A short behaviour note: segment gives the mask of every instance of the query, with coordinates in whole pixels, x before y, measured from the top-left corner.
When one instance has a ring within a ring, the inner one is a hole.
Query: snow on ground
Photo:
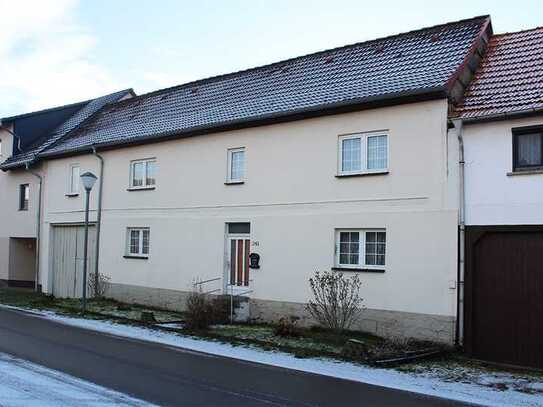
[[[76,407],[85,406],[150,406],[148,404],[122,394],[38,365],[0,353],[0,405],[10,407],[36,405],[43,407],[72,406]]]
[[[445,376],[428,370],[422,371],[401,372],[396,370],[373,368],[350,363],[321,358],[300,359],[286,353],[265,351],[254,347],[235,346],[228,344],[139,327],[118,324],[109,321],[81,319],[60,315],[47,311],[37,311],[37,315],[62,323],[115,335],[141,340],[156,342],[175,347],[296,370],[324,375],[392,388],[488,406],[543,406],[543,393],[529,394],[528,392],[515,390],[516,386],[510,385],[504,388],[499,384],[504,382],[506,376],[509,381],[516,381],[515,376],[511,374],[503,374],[499,377],[487,372],[481,372],[476,382]],[[543,390],[543,382],[532,383],[531,389]]]

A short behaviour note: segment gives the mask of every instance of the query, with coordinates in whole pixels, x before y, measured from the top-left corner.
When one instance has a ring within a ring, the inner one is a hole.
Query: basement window
[[[338,175],[341,176],[388,173],[388,134],[384,133],[368,133],[366,134],[356,134],[340,136],[338,148]]]
[[[131,227],[127,229],[126,257],[133,257],[148,258],[149,254],[150,242],[150,228],[133,228]]]
[[[543,127],[539,126],[540,127],[530,127],[513,129],[513,171],[517,172],[543,169]]]
[[[367,271],[384,271],[385,264],[386,244],[386,231],[382,229],[370,229],[366,230],[354,229],[346,229],[342,230],[336,230],[335,265],[335,269],[349,269]]]

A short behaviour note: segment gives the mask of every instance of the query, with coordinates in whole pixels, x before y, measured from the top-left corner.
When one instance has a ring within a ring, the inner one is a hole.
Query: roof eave
[[[535,107],[533,108],[525,109],[486,115],[463,117],[461,115],[450,117],[450,119],[461,119],[463,123],[467,124],[474,123],[481,123],[493,121],[500,121],[512,119],[516,119],[526,117],[543,114],[543,107]]]
[[[447,87],[433,87],[369,97],[330,104],[325,104],[308,108],[251,117],[251,118],[195,127],[180,131],[178,130],[144,136],[129,141],[121,140],[94,144],[57,152],[44,152],[39,154],[39,158],[49,159],[88,153],[92,148],[107,149],[112,149],[124,146],[131,146],[156,142],[172,139],[189,137],[193,136],[239,129],[300,120],[317,117],[395,105],[449,98]]]

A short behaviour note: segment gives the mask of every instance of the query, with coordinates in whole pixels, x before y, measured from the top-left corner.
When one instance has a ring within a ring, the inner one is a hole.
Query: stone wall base
[[[393,338],[411,338],[436,342],[453,345],[455,338],[455,317],[451,316],[435,315],[372,309],[365,309],[362,313],[360,318],[351,329],[358,330],[384,337]],[[278,321],[281,317],[294,315],[300,318],[299,324],[303,326],[317,325],[315,320],[308,314],[304,304],[298,303],[251,299],[250,316],[253,321],[271,322]]]
[[[166,289],[120,284],[114,283],[110,283],[106,293],[106,297],[127,303],[138,304],[165,309],[173,311],[184,311],[185,305],[189,292]]]
[[[435,315],[371,309],[364,309],[360,319],[351,329],[358,330],[389,338],[412,338],[443,343],[450,345],[454,344],[455,332],[455,317],[451,316]],[[106,296],[127,303],[136,303],[176,311],[183,311],[189,292],[166,289],[119,284],[111,284]],[[317,325],[305,308],[305,304],[298,303],[255,299],[250,299],[248,314],[250,320],[256,322],[277,322],[281,317],[296,316],[300,318],[300,325],[305,326]]]

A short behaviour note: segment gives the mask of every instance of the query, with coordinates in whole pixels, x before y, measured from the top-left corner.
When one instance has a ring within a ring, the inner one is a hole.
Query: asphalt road
[[[72,375],[149,402],[161,405],[190,406],[443,406],[459,405],[449,401],[371,385],[215,356],[143,341],[123,338],[58,323],[28,313],[0,308],[0,351]]]

